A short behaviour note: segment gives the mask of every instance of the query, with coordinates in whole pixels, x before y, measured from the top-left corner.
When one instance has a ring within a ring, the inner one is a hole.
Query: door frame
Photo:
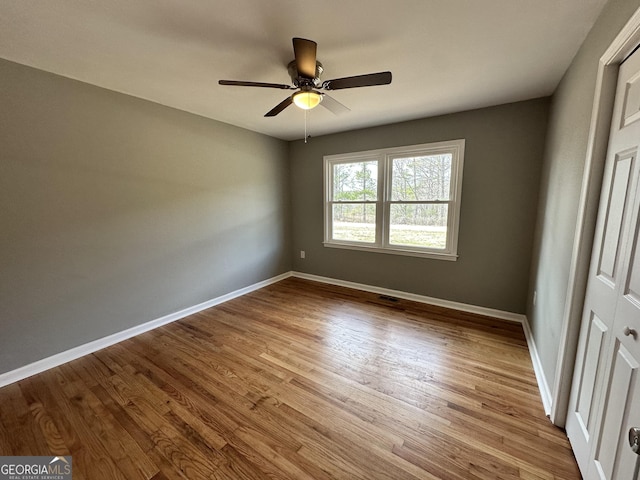
[[[640,43],[640,9],[639,7],[599,59],[583,177],[570,266],[567,293],[563,314],[559,353],[555,374],[555,381],[552,389],[550,419],[556,425],[564,427],[567,416],[576,354],[580,330],[596,222],[611,124],[619,65]]]

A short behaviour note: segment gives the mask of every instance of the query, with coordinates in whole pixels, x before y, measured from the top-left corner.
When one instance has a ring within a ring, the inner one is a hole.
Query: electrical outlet
[[[306,255],[304,250],[301,250],[300,253],[300,257],[301,259],[305,259],[305,257]]]

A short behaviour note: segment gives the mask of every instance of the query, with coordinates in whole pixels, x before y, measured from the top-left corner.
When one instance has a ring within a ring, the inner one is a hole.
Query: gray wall
[[[386,126],[313,138],[306,144],[302,141],[292,142],[290,147],[292,192],[294,267],[297,271],[518,313],[525,313],[532,243],[548,112],[548,98],[523,102]],[[449,140],[466,138],[459,243],[459,259],[455,262],[323,247],[323,155]],[[306,251],[306,259],[299,259],[299,250]]]
[[[291,270],[289,172],[286,142],[2,60],[0,60],[0,373],[216,297]]]
[[[527,312],[536,345],[549,387],[554,383],[565,304],[567,297],[569,274],[583,173],[587,150],[587,144],[599,59],[640,4],[640,0],[611,0],[606,6],[564,76],[552,98],[543,169],[531,272],[532,276]],[[533,305],[533,291],[537,291],[536,306]]]

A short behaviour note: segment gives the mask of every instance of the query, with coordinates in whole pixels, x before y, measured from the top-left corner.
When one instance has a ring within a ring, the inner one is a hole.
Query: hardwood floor
[[[5,455],[73,455],[74,479],[365,479],[579,479],[580,475],[565,435],[545,418],[521,325],[401,300],[393,302],[368,293],[292,278],[0,389],[0,454]]]

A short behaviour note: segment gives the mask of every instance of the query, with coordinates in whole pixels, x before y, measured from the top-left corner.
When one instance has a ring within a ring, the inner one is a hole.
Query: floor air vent
[[[397,298],[392,296],[384,295],[379,295],[379,299],[392,302],[397,302],[400,300]]]

